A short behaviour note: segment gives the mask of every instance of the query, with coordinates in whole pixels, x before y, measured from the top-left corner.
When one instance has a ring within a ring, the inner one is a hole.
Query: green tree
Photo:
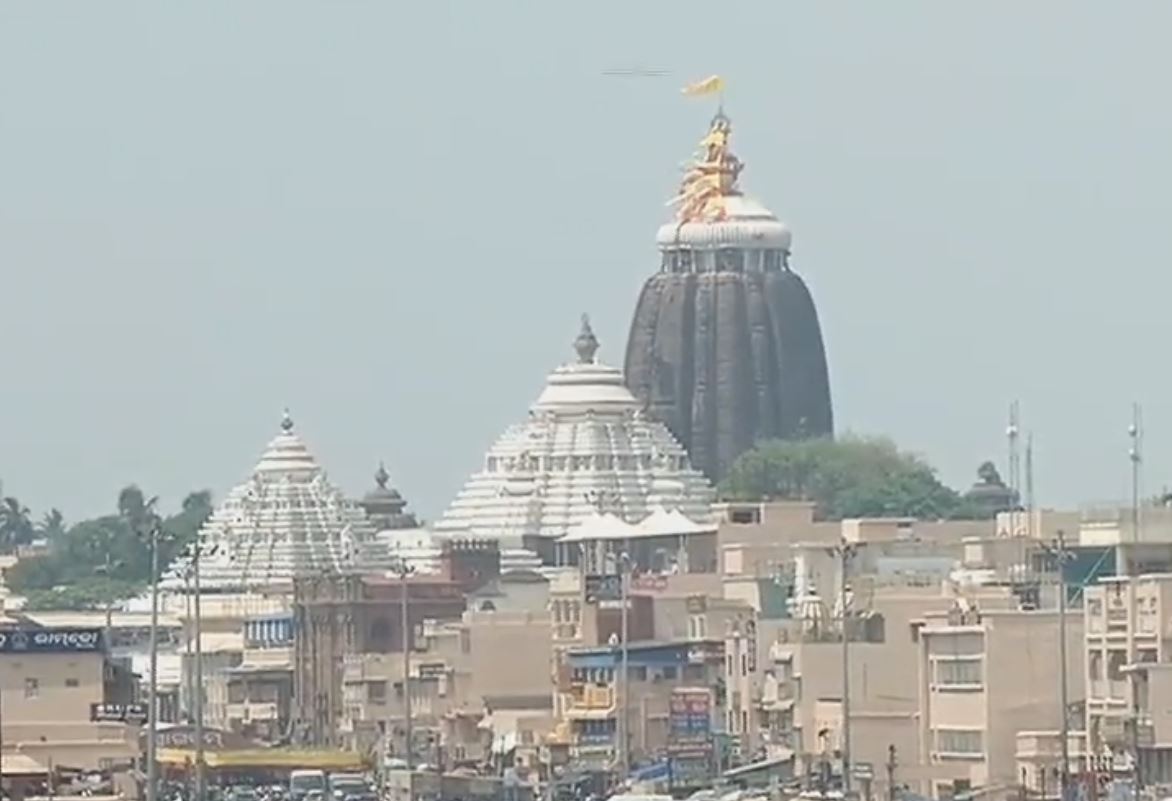
[[[742,500],[782,499],[814,501],[819,518],[832,520],[861,517],[913,517],[921,519],[955,519],[978,518],[988,515],[939,480],[934,469],[916,455],[901,451],[889,440],[848,435],[836,440],[818,439],[794,442],[766,441],[745,453],[735,462],[719,488],[723,497]]]
[[[30,510],[15,497],[7,496],[0,499],[0,552],[12,552],[17,547],[30,543],[35,537],[35,529],[31,516]]]
[[[132,484],[118,493],[118,513],[81,521],[65,529],[59,513],[46,515],[46,531],[51,517],[58,529],[54,536],[48,536],[48,553],[21,560],[9,573],[10,586],[28,597],[30,605],[40,609],[102,607],[106,604],[141,593],[150,581],[150,529],[153,524],[154,500],[146,500],[141,490]],[[164,571],[187,543],[192,541],[212,510],[210,492],[200,491],[187,495],[180,511],[160,521],[160,571]]]
[[[37,536],[48,542],[52,542],[60,539],[65,535],[67,529],[63,514],[60,510],[54,507],[49,512],[45,513],[37,528]]]

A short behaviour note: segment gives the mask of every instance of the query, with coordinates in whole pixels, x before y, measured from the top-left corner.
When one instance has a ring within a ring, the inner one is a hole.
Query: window
[[[1126,664],[1126,653],[1122,650],[1110,650],[1108,656],[1108,675],[1111,680],[1116,681],[1124,680],[1125,676],[1123,670]]]
[[[65,688],[79,688],[79,680],[76,678],[65,678]]]
[[[647,668],[644,666],[631,666],[629,676],[632,681],[638,681],[642,682],[647,680]]]
[[[974,755],[979,756],[983,754],[982,730],[945,729],[935,730],[936,753],[941,754],[947,754]]]
[[[662,676],[664,680],[675,680],[677,677],[677,668],[673,666],[667,666],[662,669]]]
[[[683,678],[688,681],[702,681],[704,678],[704,669],[702,665],[688,664],[683,667]]]
[[[1099,680],[1103,678],[1103,659],[1102,652],[1098,651],[1091,651],[1089,658],[1089,675],[1092,680]]]
[[[27,677],[29,678],[25,678],[24,697],[29,699],[39,697],[39,682],[37,678]]]
[[[387,696],[387,683],[384,681],[373,681],[368,683],[367,687],[368,695],[368,701],[375,704],[385,704]]]
[[[749,508],[738,508],[730,510],[730,522],[734,524],[743,525],[759,524],[760,520],[760,510],[756,507]]]
[[[979,686],[982,682],[982,663],[980,659],[942,660],[936,662],[936,683],[941,686]]]

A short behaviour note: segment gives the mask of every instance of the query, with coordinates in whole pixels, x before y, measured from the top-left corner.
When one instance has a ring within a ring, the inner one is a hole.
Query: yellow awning
[[[363,770],[366,766],[364,759],[356,753],[327,750],[299,750],[274,748],[221,751],[206,751],[204,756],[207,767],[211,769],[238,768],[274,768],[340,770]],[[160,763],[173,766],[183,766],[194,763],[196,753],[190,749],[160,749],[158,757]]]
[[[30,776],[45,775],[49,772],[47,766],[25,754],[14,752],[6,752],[0,756],[0,775],[7,776]]]

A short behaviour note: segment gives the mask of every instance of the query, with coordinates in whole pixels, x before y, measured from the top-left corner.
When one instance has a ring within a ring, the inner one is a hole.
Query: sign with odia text
[[[97,628],[80,629],[76,628],[60,629],[26,629],[0,630],[0,653],[51,653],[74,652],[101,652],[104,646],[102,630]]]

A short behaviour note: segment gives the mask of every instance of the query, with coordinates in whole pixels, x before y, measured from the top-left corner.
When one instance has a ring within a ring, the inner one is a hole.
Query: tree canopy
[[[131,485],[119,492],[116,513],[67,525],[56,508],[46,514],[40,524],[32,524],[30,514],[13,498],[5,498],[2,507],[7,514],[0,516],[0,552],[11,552],[19,546],[43,539],[42,551],[22,558],[7,574],[8,584],[13,590],[27,596],[29,609],[72,609],[97,607],[139,594],[150,583],[150,528],[153,524],[153,501],[147,501],[139,487]],[[210,492],[200,491],[189,494],[178,511],[168,516],[160,516],[159,561],[160,572],[164,571],[193,539],[212,510]],[[17,523],[16,509],[24,509],[20,519],[31,522]]]
[[[736,461],[719,488],[723,497],[738,500],[807,500],[816,503],[818,517],[832,520],[863,517],[913,517],[921,519],[982,519],[991,513],[941,482],[932,467],[916,455],[902,451],[889,439],[848,435],[835,440],[767,441],[745,453]]]

